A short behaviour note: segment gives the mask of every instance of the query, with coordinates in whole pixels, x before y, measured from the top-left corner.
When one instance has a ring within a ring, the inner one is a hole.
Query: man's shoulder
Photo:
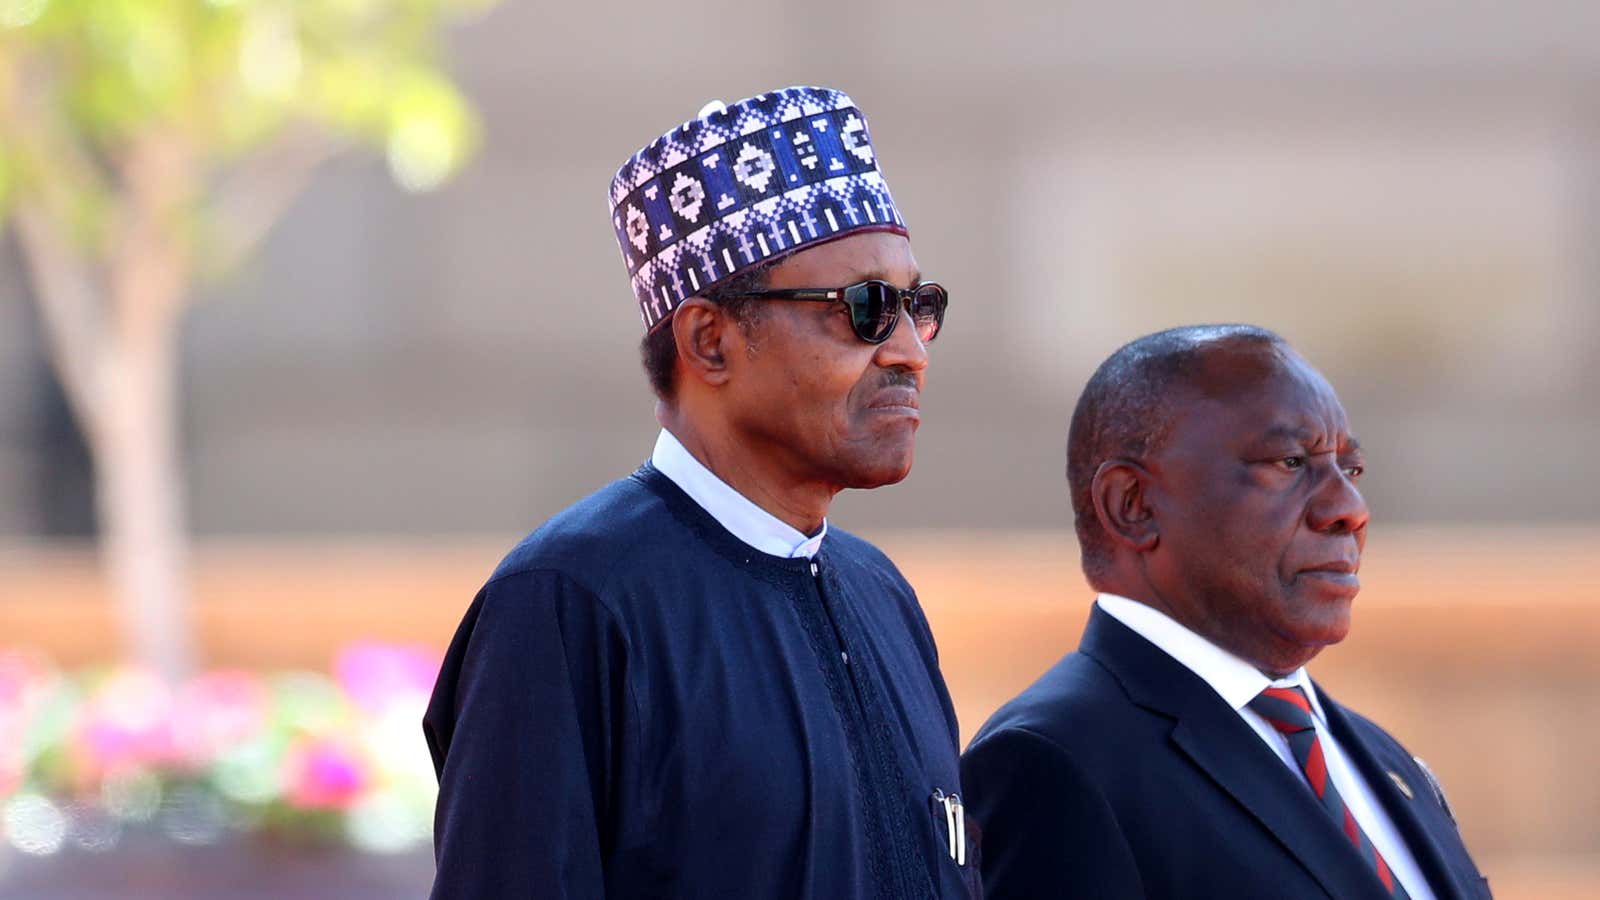
[[[826,552],[832,557],[861,564],[873,569],[893,573],[896,577],[900,576],[898,569],[884,552],[875,545],[855,534],[829,522],[826,543]]]
[[[598,579],[673,534],[673,516],[665,501],[635,473],[604,486],[548,519],[508,552],[490,577],[491,582],[537,569],[563,572],[581,581]]]
[[[818,559],[835,575],[875,594],[895,597],[898,601],[893,607],[921,622],[921,629],[928,630],[916,593],[909,581],[884,551],[862,538],[830,523],[823,553]]]

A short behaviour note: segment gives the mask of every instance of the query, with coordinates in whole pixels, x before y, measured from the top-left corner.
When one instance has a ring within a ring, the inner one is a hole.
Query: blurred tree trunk
[[[104,408],[98,439],[91,442],[96,485],[96,508],[102,536],[102,557],[126,635],[136,658],[176,678],[188,672],[194,663],[188,606],[188,555],[176,412],[177,324],[174,317],[154,316],[134,302],[131,315],[116,322],[106,348]],[[129,261],[124,277],[140,281],[152,277],[144,271],[157,265],[153,261]]]
[[[153,139],[138,144],[124,162],[119,206],[113,218],[118,228],[118,243],[101,272],[70,236],[63,214],[42,204],[25,203],[16,211],[23,254],[33,275],[34,291],[48,338],[49,356],[92,454],[103,565],[132,656],[172,677],[180,677],[194,666],[188,607],[188,557],[178,435],[177,355],[180,322],[190,271],[183,229],[174,226],[188,201],[187,157],[180,143]]]

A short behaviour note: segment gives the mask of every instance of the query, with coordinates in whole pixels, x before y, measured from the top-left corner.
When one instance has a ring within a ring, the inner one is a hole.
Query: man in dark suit
[[[1079,647],[987,722],[963,757],[961,771],[968,809],[983,829],[982,875],[989,898],[1336,898],[1342,900],[1485,898],[1490,893],[1464,845],[1444,795],[1427,769],[1384,730],[1335,702],[1306,676],[1305,663],[1348,633],[1369,512],[1356,486],[1364,464],[1342,407],[1325,379],[1274,333],[1248,326],[1194,326],[1147,335],[1114,353],[1089,380],[1070,428],[1068,475],[1087,580],[1100,593]]]

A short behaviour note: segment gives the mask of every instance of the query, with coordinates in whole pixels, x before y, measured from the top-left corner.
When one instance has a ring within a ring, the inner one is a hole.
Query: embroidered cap
[[[609,197],[615,232],[647,330],[657,327],[685,299],[764,261],[858,231],[879,230],[908,233],[880,172],[864,116],[845,93],[827,88],[800,86],[770,92],[729,105],[712,102],[694,119],[672,130],[634,155],[614,176]]]

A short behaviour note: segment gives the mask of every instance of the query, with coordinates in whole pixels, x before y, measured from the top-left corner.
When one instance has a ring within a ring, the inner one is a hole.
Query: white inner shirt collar
[[[1267,687],[1299,687],[1305,692],[1319,721],[1327,722],[1305,667],[1301,667],[1281,679],[1270,679],[1248,662],[1217,646],[1153,607],[1122,596],[1102,592],[1096,600],[1101,609],[1154,644],[1207,683],[1237,713]]]
[[[670,431],[663,429],[658,437],[650,460],[653,466],[671,480],[734,536],[754,549],[770,555],[787,558],[812,558],[819,550],[828,529],[826,518],[815,535],[808,536],[760,507],[724,482],[694,457]]]

